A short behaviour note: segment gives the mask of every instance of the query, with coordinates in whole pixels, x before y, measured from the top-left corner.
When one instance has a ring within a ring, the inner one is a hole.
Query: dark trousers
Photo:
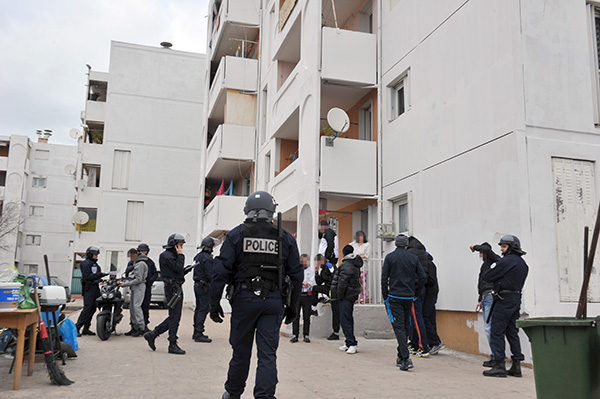
[[[437,301],[438,294],[437,294],[424,298],[422,311],[425,328],[428,342],[430,346],[439,345],[441,341],[437,333],[436,312],[435,306]]]
[[[302,312],[303,320],[303,336],[308,338],[310,331],[310,326],[311,308],[313,301],[312,295],[301,294],[298,306],[298,316],[293,323],[293,336],[299,336],[300,312]]]
[[[331,300],[332,318],[332,327],[335,334],[339,333],[340,327],[340,316],[339,301],[335,300]],[[317,306],[318,300],[318,295],[319,293],[330,296],[330,287],[323,285],[319,286],[313,286],[312,291],[313,303],[311,304]]]
[[[346,347],[355,346],[358,344],[354,334],[354,325],[353,312],[354,302],[349,300],[343,299],[339,299],[339,307],[341,322],[342,329],[345,337],[345,343]]]
[[[200,333],[204,333],[205,329],[205,321],[207,316],[209,312],[210,304],[210,297],[201,284],[195,283],[194,287],[195,299],[194,324],[194,332]]]
[[[407,332],[410,327],[410,320],[412,308],[412,300],[397,299],[389,297],[389,306],[393,319],[392,325],[398,344],[397,350],[399,358],[403,360],[409,358],[409,354],[407,342]]]
[[[97,307],[96,304],[96,300],[100,295],[98,284],[94,284],[90,289],[86,290],[83,294],[83,308],[79,316],[77,321],[76,326],[78,330],[82,327],[87,329],[90,327],[92,319]]]
[[[232,395],[241,395],[244,391],[248,377],[254,337],[256,337],[257,354],[258,360],[254,392],[254,398],[261,398],[274,399],[277,382],[276,352],[279,344],[279,332],[283,318],[283,303],[280,291],[271,291],[264,300],[247,290],[242,290],[235,298],[232,304],[230,335],[229,341],[233,350],[232,358],[229,364],[228,376],[224,388]]]
[[[491,341],[490,345],[493,353],[494,360],[499,361],[504,361],[506,356],[505,351],[505,336],[508,341],[512,355],[511,358],[514,360],[524,361],[524,356],[521,351],[521,346],[518,334],[518,329],[516,325],[516,321],[520,315],[521,295],[516,293],[502,293],[503,300],[496,300],[492,313],[491,330]]]
[[[154,330],[160,334],[164,333],[168,330],[169,334],[168,339],[171,343],[177,342],[178,338],[177,333],[181,317],[183,300],[183,294],[181,300],[172,308],[168,308],[168,317],[159,324]],[[173,296],[174,290],[169,288],[165,285],[165,296],[168,303]]]
[[[417,298],[413,303],[413,306],[411,318],[412,331],[410,339],[412,346],[416,348],[422,348],[423,350],[427,350],[429,346],[426,331],[425,325],[423,317],[423,306],[425,289],[423,288],[420,294]]]
[[[142,303],[142,309],[144,320],[146,327],[149,323],[149,311],[151,302],[152,290],[152,284],[148,284],[150,285],[146,285],[146,287],[144,299]]]

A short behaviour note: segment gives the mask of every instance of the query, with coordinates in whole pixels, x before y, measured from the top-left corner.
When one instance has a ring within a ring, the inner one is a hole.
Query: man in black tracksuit
[[[86,249],[86,259],[80,264],[80,268],[82,275],[83,301],[84,303],[83,308],[77,321],[76,327],[79,335],[96,335],[89,329],[94,314],[96,310],[96,299],[100,296],[100,292],[98,284],[101,278],[108,274],[102,273],[101,269],[97,262],[99,253],[99,248],[92,246]],[[81,330],[83,326],[83,332]]]
[[[415,295],[423,286],[426,280],[425,273],[417,257],[406,250],[408,243],[408,238],[404,235],[398,235],[395,241],[397,249],[386,256],[383,264],[381,280],[382,293],[398,343],[396,365],[405,371],[413,367],[409,354],[407,343],[407,331],[409,327],[411,309]]]
[[[318,295],[320,293],[328,296],[330,295],[331,285],[333,275],[337,269],[337,267],[326,260],[324,256],[318,253],[315,258],[316,263],[315,278],[316,285],[312,289],[313,305],[316,306],[319,300]],[[339,301],[335,300],[330,301],[332,313],[332,324],[333,332],[328,338],[328,340],[339,340],[340,320],[340,316]]]
[[[145,326],[145,331],[148,332],[149,318],[149,313],[151,301],[153,284],[158,278],[158,272],[155,263],[148,256],[150,249],[148,245],[144,243],[138,245],[137,249],[140,254],[148,257],[145,261],[148,267],[148,274],[146,280],[146,286],[144,299],[142,303],[142,311],[144,316]]]
[[[167,245],[162,247],[166,249],[159,257],[159,262],[161,275],[165,283],[165,295],[168,304],[173,297],[180,290],[185,278],[185,269],[184,265],[185,259],[183,252],[184,237],[180,234],[172,234],[168,239]],[[168,338],[169,342],[168,353],[173,354],[185,354],[186,352],[178,346],[177,341],[178,338],[177,333],[181,317],[183,298],[183,293],[181,293],[181,299],[168,309],[168,317],[151,331],[144,334],[144,337],[153,351],[156,350],[155,341],[158,336],[168,330],[169,334]]]
[[[496,293],[492,307],[491,345],[493,352],[493,369],[482,372],[485,376],[494,377],[504,377],[509,376],[522,377],[520,362],[524,360],[521,348],[516,321],[520,317],[521,294],[528,272],[528,267],[522,256],[526,254],[521,248],[520,241],[515,235],[507,235],[502,237],[499,243],[503,258],[491,265],[489,270],[483,274],[483,279],[494,284],[494,289]],[[512,354],[512,368],[507,372],[505,366],[505,336],[508,341]]]
[[[217,240],[211,237],[205,237],[201,243],[201,251],[195,256],[193,265],[194,269],[193,275],[195,300],[194,323],[194,332],[192,337],[195,342],[200,342],[209,343],[213,341],[204,334],[205,328],[205,321],[210,309],[210,302],[209,287],[212,280],[213,266],[213,258],[212,253]]]
[[[319,239],[321,240],[319,246],[319,253],[324,256],[327,260],[335,266],[337,266],[339,255],[339,247],[337,234],[329,227],[329,223],[325,220],[320,221]]]
[[[417,256],[425,274],[426,278],[425,283],[415,294],[416,298],[413,304],[414,310],[412,317],[412,329],[410,337],[411,345],[416,351],[415,356],[420,357],[425,356],[429,356],[429,347],[430,343],[428,337],[423,311],[426,294],[426,284],[429,280],[429,262],[425,246],[415,237],[412,236],[408,238],[409,243],[407,248],[409,252]]]
[[[429,347],[429,353],[433,355],[446,347],[441,341],[437,332],[436,307],[439,291],[439,286],[437,276],[437,267],[433,261],[433,256],[429,253],[427,253],[427,281],[425,285],[425,294],[423,304],[423,316]]]

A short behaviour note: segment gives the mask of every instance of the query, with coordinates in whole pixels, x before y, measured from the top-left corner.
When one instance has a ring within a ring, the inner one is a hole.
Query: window
[[[38,265],[36,264],[24,264],[22,270],[23,274],[32,274],[37,275],[38,273]]]
[[[406,112],[410,108],[409,97],[409,71],[406,71],[396,80],[389,85],[390,97],[390,121],[394,120]]]
[[[394,218],[398,227],[397,232],[399,234],[405,234],[409,235],[411,231],[410,224],[409,209],[409,205],[408,194],[405,194],[395,201],[393,202],[394,210]]]
[[[140,201],[127,201],[127,213],[126,217],[125,240],[128,241],[141,241],[142,237],[143,221],[143,208],[144,202]]]
[[[372,103],[369,101],[368,103],[359,109],[359,139],[361,140],[372,141],[373,137],[373,121],[372,114],[373,110],[372,107]]]
[[[130,161],[131,155],[131,151],[125,150],[115,150],[114,155],[113,175],[112,188],[115,189],[122,189],[127,190],[129,187]]]
[[[265,182],[268,184],[270,182],[271,176],[271,155],[269,152],[265,157]]]
[[[34,159],[39,160],[49,160],[49,155],[50,151],[48,150],[35,149],[34,155]]]
[[[47,179],[45,178],[38,177],[34,177],[32,181],[32,187],[37,188],[45,188]]]
[[[267,123],[268,89],[266,88],[262,90],[262,95],[260,101],[260,144],[263,145],[266,139]]]
[[[242,190],[242,196],[249,196],[251,193],[251,174],[249,173],[248,175],[244,177],[243,181]]]
[[[0,157],[8,157],[9,155],[9,143],[7,142],[0,142]]]
[[[360,31],[367,33],[373,33],[373,6],[372,1],[368,1],[361,11],[359,16],[360,18]]]
[[[82,164],[82,179],[87,181],[88,187],[96,187],[94,188],[100,187],[100,171],[101,167],[98,165],[86,164]]]
[[[97,209],[95,208],[78,208],[78,211],[81,211],[87,213],[89,217],[89,219],[87,223],[82,225],[77,225],[77,231],[88,231],[92,232],[96,231]]]
[[[32,216],[40,217],[43,216],[44,212],[44,207],[42,206],[30,206],[29,211],[29,215]]]
[[[109,256],[110,262],[110,271],[117,271],[118,269],[118,263],[119,255],[119,251],[110,251],[110,258]]]
[[[6,182],[6,176],[7,172],[5,171],[0,171],[0,186],[3,187],[5,186]]]
[[[26,245],[31,246],[39,246],[41,243],[41,236],[39,235],[26,235]]]

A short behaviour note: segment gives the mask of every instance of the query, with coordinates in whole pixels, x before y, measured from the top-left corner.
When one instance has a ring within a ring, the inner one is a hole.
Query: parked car
[[[48,285],[47,276],[40,275],[29,274],[25,276],[28,280],[30,287],[44,286]],[[67,302],[71,302],[71,291],[69,286],[62,280],[56,276],[51,276],[51,285],[61,286],[65,288]]]
[[[158,274],[158,278],[153,284],[152,289],[151,304],[155,304],[165,309],[168,307],[166,298],[164,290],[164,282],[161,276],[159,270]],[[130,301],[130,288],[125,286],[125,299],[124,308],[128,309]]]

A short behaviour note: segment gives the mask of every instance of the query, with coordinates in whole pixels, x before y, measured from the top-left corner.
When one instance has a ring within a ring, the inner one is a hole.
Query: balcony
[[[243,210],[246,201],[246,197],[230,196],[221,195],[214,198],[204,211],[203,236],[205,237],[209,235],[215,237],[225,234],[236,226],[243,222],[245,218]]]
[[[359,32],[328,27],[322,27],[322,79],[326,81],[335,82],[359,86],[367,86],[376,84],[377,71],[376,34]]]
[[[94,101],[88,100],[87,102],[85,114],[85,121],[104,122],[106,117],[106,102]]]
[[[227,93],[229,90],[241,92],[241,94],[246,94],[255,95],[257,90],[258,61],[253,59],[240,58],[236,57],[227,56],[222,58],[212,83],[209,94],[209,107],[208,109],[209,119],[216,123],[225,123],[225,108],[227,101]],[[252,110],[236,109],[236,112],[250,112],[255,113],[256,109]]]
[[[241,42],[235,39],[255,40],[259,33],[259,20],[260,0],[223,0],[220,7],[217,15],[213,17],[213,28],[210,46],[212,50],[211,60],[218,60],[224,56],[233,55],[235,54]]]
[[[248,169],[254,161],[255,155],[255,128],[246,126],[232,125],[225,124],[219,126],[208,147],[207,152],[206,178],[221,180],[229,180],[239,176],[240,172]]]
[[[321,164],[320,168],[321,178],[320,190],[325,193],[349,195],[363,197],[371,197],[377,195],[377,145],[376,141],[370,141],[336,138],[332,147],[326,145],[326,137],[321,137]],[[348,178],[348,172],[352,170],[352,179]]]
[[[299,162],[293,162],[272,179],[270,186],[270,191],[274,198],[276,198],[279,205],[278,210],[286,211],[297,204],[298,182],[298,176],[297,169]]]

